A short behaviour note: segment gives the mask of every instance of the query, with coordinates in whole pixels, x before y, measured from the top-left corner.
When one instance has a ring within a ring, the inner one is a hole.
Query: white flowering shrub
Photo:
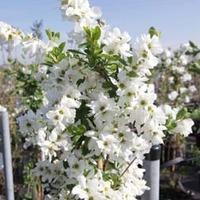
[[[140,36],[131,46],[131,38],[127,32],[123,32],[118,28],[111,28],[106,22],[101,19],[101,13],[99,9],[90,6],[87,0],[61,0],[61,9],[64,17],[74,23],[74,30],[69,34],[70,38],[69,45],[64,42],[55,45],[54,41],[59,38],[59,33],[47,31],[48,38],[53,46],[44,45],[39,42],[39,49],[34,41],[20,42],[20,46],[13,46],[13,50],[20,49],[18,58],[7,56],[5,63],[15,61],[26,67],[24,71],[25,77],[23,88],[25,92],[33,92],[33,98],[29,99],[29,103],[26,112],[18,118],[19,128],[26,141],[25,146],[35,145],[41,152],[41,157],[33,171],[36,176],[40,177],[43,184],[46,199],[74,199],[97,200],[111,199],[118,200],[133,200],[142,195],[144,191],[149,188],[145,185],[142,167],[144,156],[150,149],[153,144],[163,143],[164,131],[169,129],[187,136],[191,131],[192,122],[181,113],[166,106],[158,107],[155,103],[157,96],[154,90],[154,85],[149,83],[151,72],[159,62],[158,56],[162,53],[162,50],[157,32],[152,28],[148,34]],[[29,71],[34,65],[34,70]],[[27,95],[22,92],[22,96]],[[35,101],[38,97],[40,101]]]
[[[190,42],[183,45],[177,50],[174,51],[167,49],[163,52],[162,56],[160,57],[161,61],[159,65],[161,71],[160,75],[161,77],[159,80],[160,86],[158,82],[159,89],[158,94],[159,92],[159,97],[160,103],[165,103],[167,102],[173,106],[177,107],[178,106],[183,106],[191,101],[193,97],[197,91],[193,78],[193,74],[200,74],[200,70],[199,64],[200,56],[199,49],[194,43]]]
[[[178,49],[173,51],[169,49],[164,50],[160,57],[160,61],[157,67],[154,68],[154,77],[157,76],[155,81],[156,85],[156,92],[158,96],[157,100],[157,104],[162,106],[165,112],[168,117],[166,126],[168,127],[165,133],[164,145],[162,150],[164,151],[162,160],[169,161],[167,160],[175,159],[176,156],[184,156],[185,153],[184,144],[186,142],[183,138],[188,136],[194,123],[193,120],[200,119],[200,112],[199,107],[195,105],[194,101],[197,100],[198,101],[196,97],[198,93],[198,84],[193,77],[199,77],[200,68],[199,61],[199,48],[194,43],[190,42],[183,45]]]
[[[158,84],[157,82],[158,91],[157,89],[158,98],[157,100],[159,104],[169,104],[177,114],[178,111],[183,114],[181,115],[186,117],[186,118],[190,116],[194,119],[198,119],[200,116],[199,111],[199,107],[191,109],[189,109],[190,113],[188,112],[187,107],[188,104],[195,100],[195,97],[198,92],[198,82],[195,82],[194,77],[195,75],[198,79],[200,72],[200,50],[197,45],[190,41],[188,43],[181,45],[179,49],[173,51],[169,49],[164,50],[161,56],[160,55],[160,60],[159,64],[155,69],[159,70],[160,76]],[[187,124],[184,129],[187,130]],[[181,131],[183,134],[184,130]]]

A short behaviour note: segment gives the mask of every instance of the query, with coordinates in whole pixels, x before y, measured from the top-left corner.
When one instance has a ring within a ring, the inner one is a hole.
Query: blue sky
[[[154,26],[162,32],[162,41],[165,46],[171,46],[175,47],[184,42],[191,40],[200,43],[200,14],[199,10],[200,6],[200,0],[90,0],[91,4],[97,6],[101,7],[105,19],[114,26],[118,26],[123,30],[128,31],[133,38],[147,31],[150,26]],[[61,32],[65,33],[71,29],[70,24],[62,20],[59,9],[59,0],[0,0],[0,20],[4,21],[18,27],[29,33],[31,24],[35,20],[43,19],[45,28],[49,27]]]

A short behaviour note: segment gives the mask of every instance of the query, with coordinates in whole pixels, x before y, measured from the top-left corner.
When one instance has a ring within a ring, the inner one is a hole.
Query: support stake
[[[146,171],[144,177],[147,182],[147,186],[151,187],[150,188],[150,190],[145,191],[144,195],[142,196],[142,200],[159,200],[160,179],[160,154],[161,150],[160,145],[155,145],[153,146],[152,147],[150,153],[146,155],[146,159],[144,161],[144,167]]]
[[[6,189],[6,199],[9,200],[14,200],[14,192],[13,177],[12,166],[11,147],[10,139],[9,122],[8,113],[6,109],[0,109],[0,136],[2,133],[3,143],[3,160],[4,170]]]

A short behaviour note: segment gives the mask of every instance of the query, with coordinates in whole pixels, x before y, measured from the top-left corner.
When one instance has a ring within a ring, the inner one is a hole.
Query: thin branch
[[[122,173],[120,176],[121,178],[123,176],[133,163],[136,159],[135,157],[129,164],[126,168]]]

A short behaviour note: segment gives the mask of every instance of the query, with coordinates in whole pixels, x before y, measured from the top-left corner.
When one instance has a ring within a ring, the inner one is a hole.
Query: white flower
[[[185,103],[189,103],[190,101],[190,97],[186,95],[184,101],[185,99]]]
[[[67,175],[71,178],[75,178],[83,173],[84,171],[87,167],[87,162],[83,160],[79,159],[81,160],[77,159],[74,155],[72,155],[67,159],[69,166],[69,168],[67,170]]]
[[[192,91],[192,93],[197,91],[197,89],[195,85],[190,85],[192,86],[188,86],[190,87],[188,88],[191,93]]]
[[[191,74],[187,73],[185,74],[181,77],[181,79],[183,82],[190,81],[192,78]]]
[[[178,73],[178,74],[182,74],[180,75],[184,74],[185,70],[185,68],[183,67],[178,66],[180,67],[177,66],[172,66],[172,70]]]
[[[16,61],[25,66],[32,64],[38,64],[44,61],[45,54],[48,49],[46,45],[41,41],[35,38],[34,38],[30,35],[26,35],[19,30],[15,28],[14,28],[7,24],[3,22],[0,22],[0,58],[1,56],[0,62],[0,66],[6,66],[11,65],[12,61]]]
[[[123,34],[118,28],[114,28],[113,30],[106,32],[102,41],[105,45],[104,50],[109,53],[110,52],[115,54],[119,54],[123,56],[123,57],[127,57],[131,56],[130,49],[130,43],[129,43],[131,38],[127,32],[123,32]]]
[[[158,57],[157,59],[156,55],[161,53],[162,51],[162,49],[158,41],[158,37],[156,36],[151,37],[149,34],[147,35],[142,35],[141,38],[137,38],[137,39],[134,46],[133,47],[135,51],[134,52],[134,59],[138,60],[137,61],[138,69],[138,73],[142,76],[151,75],[151,73],[150,69],[153,69],[159,62]]]
[[[65,96],[62,97],[60,104],[57,105],[54,110],[50,110],[46,115],[49,120],[49,123],[52,124],[56,125],[58,124],[64,128],[64,126],[70,124],[74,122],[76,112],[75,108],[78,108],[80,105],[80,103],[72,98],[69,98]],[[73,95],[72,93],[71,95]]]
[[[99,148],[104,154],[105,155],[111,155],[111,156],[116,153],[118,148],[117,149],[118,145],[119,142],[115,136],[107,132],[102,132],[101,134],[100,132],[99,139],[97,139],[97,144]]]
[[[65,18],[69,20],[76,21],[80,23],[81,23],[82,20],[96,21],[95,20],[101,17],[101,13],[100,9],[99,9],[95,7],[90,7],[88,0],[72,0],[64,1],[66,0],[61,0],[61,8],[63,16],[63,18]]]
[[[18,29],[13,27],[8,24],[7,24],[4,22],[0,21],[0,43],[3,42],[10,40],[10,41],[15,39],[18,38],[18,39],[24,36],[24,34]]]
[[[53,174],[54,168],[53,170],[54,166],[51,162],[50,162],[47,160],[43,161],[41,161],[37,162],[36,166],[32,171],[35,176],[42,177],[42,181],[47,181],[51,182],[54,177],[54,172]]]
[[[88,178],[86,179],[85,177],[81,176],[78,177],[79,183],[79,184],[75,186],[72,190],[72,194],[77,195],[79,198],[87,200],[94,199],[102,200],[106,200],[111,186],[110,186],[109,182],[107,182],[103,181],[102,175],[100,171],[98,171],[96,175],[94,177]]]
[[[46,48],[43,42],[39,40],[33,39],[28,39],[27,41],[23,41],[17,45],[16,45],[15,49],[15,53],[14,58],[19,62],[25,66],[33,64],[39,64],[43,62],[45,57],[46,49]]]
[[[169,83],[173,84],[174,82],[174,77],[172,76],[168,78]]]
[[[172,53],[169,49],[165,49],[163,52],[163,53],[166,59],[167,58],[171,58],[172,57]]]
[[[187,92],[187,88],[183,87],[180,88],[180,93],[182,94],[186,92]]]
[[[184,55],[181,55],[180,58],[181,63],[184,65],[186,65],[188,62],[188,56]]]
[[[32,133],[32,134],[40,128],[40,116],[36,114],[31,110],[29,110],[26,114],[22,115],[19,117],[17,119],[18,125],[19,123],[20,132],[26,136],[28,134]]]
[[[183,135],[185,137],[187,137],[191,132],[192,134],[192,127],[194,124],[194,123],[192,119],[183,119],[185,120],[181,120],[176,123],[176,126],[174,130],[173,128],[173,132],[176,133]]]
[[[178,95],[177,91],[172,91],[172,92],[168,94],[168,98],[172,101],[174,101],[178,96]]]
[[[135,49],[140,52],[141,51],[149,51],[154,55],[159,54],[163,52],[163,50],[160,43],[158,36],[154,35],[152,38],[150,35],[151,34],[144,34],[140,37],[142,38],[137,38],[135,45]]]
[[[160,106],[160,107],[164,113],[167,117],[170,117],[175,120],[176,118],[177,112],[178,114],[178,109],[173,108],[169,105],[165,104],[163,105]]]
[[[150,120],[149,118],[149,122],[143,125],[145,126],[142,127],[143,133],[144,131],[143,137],[149,141],[150,141],[154,144],[158,144],[163,143],[163,139],[164,135],[163,131],[167,128],[164,127],[164,125],[159,125],[157,121],[155,120]]]
[[[97,114],[103,113],[107,113],[105,112],[114,110],[115,106],[115,104],[113,100],[109,98],[105,95],[102,93],[101,92],[98,96],[98,99],[96,101],[92,101],[90,105],[89,103],[88,105],[91,109],[92,114],[99,115]]]

